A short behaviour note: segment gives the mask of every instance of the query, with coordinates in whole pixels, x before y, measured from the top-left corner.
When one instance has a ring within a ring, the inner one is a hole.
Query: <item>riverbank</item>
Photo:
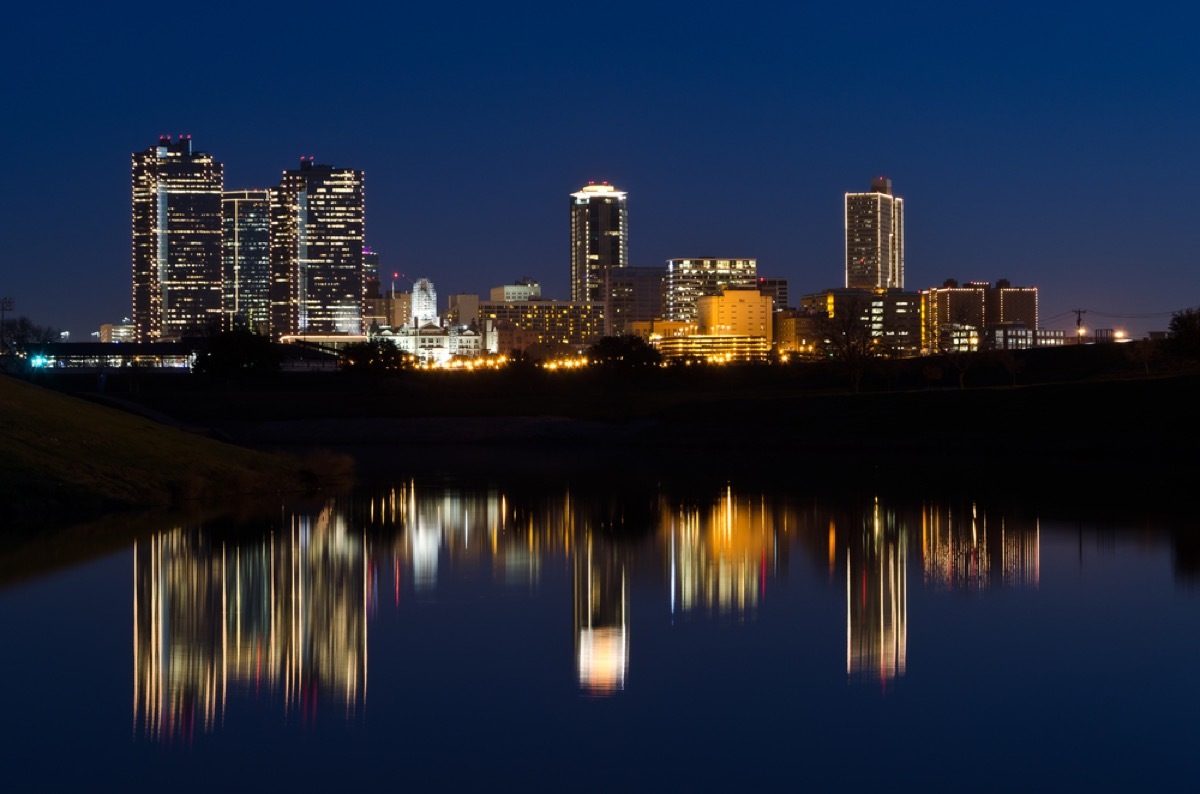
[[[350,472],[347,462],[328,458],[318,465],[295,456],[273,454],[228,443],[123,410],[95,404],[5,376],[0,376],[0,502],[3,506],[5,537],[39,526],[84,520],[113,511],[149,508],[179,509],[218,505],[229,507],[270,494],[299,493],[343,481]]]

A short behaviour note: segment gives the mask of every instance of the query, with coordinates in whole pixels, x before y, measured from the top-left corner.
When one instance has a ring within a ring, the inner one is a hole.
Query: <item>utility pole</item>
[[[1084,309],[1075,309],[1071,310],[1076,314],[1076,344],[1082,344],[1082,340],[1084,332],[1082,325],[1082,315],[1088,311]]]

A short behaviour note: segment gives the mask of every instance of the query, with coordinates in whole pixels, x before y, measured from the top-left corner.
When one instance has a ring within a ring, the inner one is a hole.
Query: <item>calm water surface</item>
[[[196,790],[365,785],[409,788],[481,786],[503,790],[718,790],[769,785],[823,790],[921,786],[936,790],[1193,789],[1199,784],[1200,602],[1194,539],[1148,520],[1137,527],[1056,520],[1000,506],[800,498],[729,487],[598,495],[571,489],[528,491],[407,484],[285,508],[269,521],[168,527],[106,557],[2,589],[5,789],[16,791],[131,786]]]

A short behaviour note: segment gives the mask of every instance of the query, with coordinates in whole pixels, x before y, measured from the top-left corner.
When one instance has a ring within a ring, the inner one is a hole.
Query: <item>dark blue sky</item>
[[[0,291],[36,322],[68,329],[76,340],[130,312],[130,153],[153,145],[160,134],[186,134],[225,164],[226,189],[270,186],[301,157],[366,170],[367,242],[381,252],[384,270],[432,278],[440,295],[486,290],[524,275],[540,278],[549,297],[568,296],[568,194],[590,180],[606,180],[629,192],[631,263],[656,264],[675,256],[756,256],[763,275],[788,277],[795,295],[843,283],[842,195],[887,174],[906,203],[907,288],[926,289],[950,277],[1040,287],[1043,325],[1073,328],[1072,308],[1086,308],[1088,327],[1165,329],[1171,311],[1200,304],[1200,252],[1192,178],[1200,172],[1200,57],[1194,40],[1200,13],[1184,4],[870,2],[763,7],[730,3],[399,4],[385,10],[361,10],[356,4],[172,3],[85,7],[39,4],[11,16],[0,52],[5,119],[0,128],[11,183],[4,197]]]

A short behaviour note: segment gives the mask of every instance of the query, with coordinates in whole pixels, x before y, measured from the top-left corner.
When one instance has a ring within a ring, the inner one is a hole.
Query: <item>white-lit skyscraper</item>
[[[846,270],[845,287],[859,289],[903,289],[904,279],[903,200],[893,195],[890,178],[880,177],[872,181],[870,193],[846,193],[845,198]]]
[[[268,328],[270,271],[270,206],[268,190],[240,190],[224,192],[222,201],[223,229],[222,262],[223,304],[227,328],[243,328],[264,334]]]
[[[271,336],[276,337],[301,334],[339,334],[354,335],[363,333],[364,273],[364,186],[363,171],[313,163],[312,158],[303,158],[298,169],[284,171],[281,184],[271,191],[272,216],[271,221]]]
[[[162,136],[156,146],[132,154],[132,320],[138,342],[160,341],[219,327],[222,304],[222,208],[223,166],[207,153],[193,151],[191,136]]]

